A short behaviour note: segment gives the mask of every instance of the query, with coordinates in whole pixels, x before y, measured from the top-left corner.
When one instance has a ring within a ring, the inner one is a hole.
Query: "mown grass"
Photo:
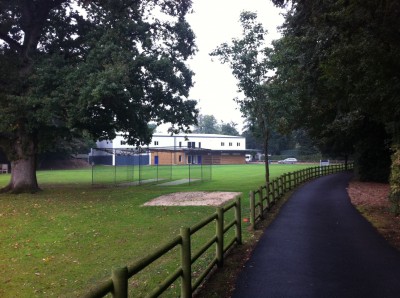
[[[111,269],[134,262],[176,236],[181,226],[192,226],[214,212],[215,208],[211,207],[142,207],[144,203],[162,194],[183,191],[235,191],[243,193],[242,208],[244,217],[248,217],[248,202],[247,198],[249,190],[258,188],[263,183],[264,171],[263,165],[243,165],[239,166],[212,166],[212,181],[165,187],[161,187],[154,184],[126,187],[91,187],[92,174],[90,169],[59,171],[38,171],[38,178],[42,191],[35,194],[22,194],[16,195],[4,194],[0,195],[0,297],[80,297],[90,287],[110,275]],[[134,297],[141,297],[176,268],[179,262],[179,252],[174,251],[129,282]],[[308,165],[271,165],[271,172],[273,177],[303,168]],[[214,232],[215,227],[210,227],[197,234],[193,246],[197,247],[209,239]],[[177,167],[173,169],[173,178],[178,179],[180,175],[187,175],[186,169]],[[176,297],[179,292],[179,285],[175,284],[164,297]],[[6,185],[10,175],[0,175],[0,186]],[[197,262],[196,269],[203,266],[211,256],[207,256]],[[251,236],[244,227],[244,240]]]

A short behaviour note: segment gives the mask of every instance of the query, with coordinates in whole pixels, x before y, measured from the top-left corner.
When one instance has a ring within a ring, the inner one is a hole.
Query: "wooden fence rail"
[[[258,190],[254,190],[249,192],[250,208],[250,221],[251,229],[255,229],[256,222],[264,218],[264,213],[270,209],[286,192],[295,188],[301,184],[312,179],[322,176],[346,170],[349,170],[353,168],[353,164],[337,164],[327,166],[306,168],[301,170],[284,174],[266,184],[267,185],[260,186]]]
[[[176,247],[180,245],[181,255],[180,266],[153,290],[148,295],[148,297],[157,297],[170,287],[178,278],[181,278],[181,297],[184,298],[192,297],[192,294],[215,266],[222,267],[224,255],[233,245],[242,243],[241,214],[241,200],[239,195],[233,202],[223,207],[217,208],[215,213],[197,224],[191,228],[183,227],[180,231],[180,235],[176,237],[152,253],[143,258],[134,264],[113,270],[110,278],[104,282],[95,286],[87,293],[85,297],[102,297],[109,294],[117,298],[128,297],[128,279],[132,277]],[[193,252],[191,246],[193,235],[198,231],[215,221],[216,228],[216,232],[214,236],[196,252]],[[215,256],[206,268],[194,282],[192,280],[192,264],[206,252],[206,251],[215,244]],[[224,236],[231,228],[235,228],[235,236],[226,245],[224,242]],[[224,225],[224,214],[234,208],[234,219],[230,222]]]
[[[102,297],[109,294],[117,298],[128,297],[128,281],[129,279],[176,247],[180,246],[181,254],[180,266],[153,290],[147,297],[157,297],[170,287],[177,279],[181,278],[181,298],[187,298],[192,297],[193,292],[196,290],[215,266],[222,267],[224,260],[224,255],[233,245],[242,243],[241,210],[241,198],[238,196],[233,202],[223,207],[217,208],[215,213],[190,228],[185,227],[180,229],[180,235],[171,240],[155,251],[133,264],[112,271],[111,277],[105,281],[91,288],[85,296],[89,298]],[[286,173],[253,191],[249,192],[250,204],[250,226],[254,229],[257,221],[262,220],[266,211],[270,210],[273,205],[287,192],[307,181],[324,175],[352,169],[353,165],[348,165],[341,164],[326,166],[309,168],[290,173]],[[216,229],[215,235],[196,252],[193,252],[191,246],[193,235],[200,230],[215,221]],[[215,244],[215,257],[211,260],[206,268],[199,276],[196,280],[192,281],[192,264],[201,257],[204,253],[210,249]],[[224,236],[231,228],[235,228],[235,236],[226,245],[224,242]],[[225,213],[234,208],[234,219],[225,225],[224,217]]]

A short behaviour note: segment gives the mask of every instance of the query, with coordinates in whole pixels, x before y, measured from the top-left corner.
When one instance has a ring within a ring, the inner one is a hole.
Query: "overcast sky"
[[[233,37],[240,37],[242,31],[239,21],[239,16],[241,11],[250,11],[257,12],[259,21],[264,24],[264,28],[268,30],[268,38],[271,40],[279,38],[279,34],[275,28],[283,23],[283,16],[280,15],[281,11],[274,7],[270,0],[193,0],[193,8],[194,12],[187,17],[188,21],[191,25],[196,37],[196,43],[199,50],[196,55],[189,63],[190,67],[195,73],[194,81],[195,85],[190,92],[190,98],[198,100],[198,105],[201,114],[208,115],[214,115],[218,121],[228,122],[233,121],[239,124],[239,133],[242,127],[242,122],[241,114],[236,103],[232,99],[238,96],[235,80],[228,65],[222,65],[214,56],[213,61],[208,54],[223,42],[230,42]]]

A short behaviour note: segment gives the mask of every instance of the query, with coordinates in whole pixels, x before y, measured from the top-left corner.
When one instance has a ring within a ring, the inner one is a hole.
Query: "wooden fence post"
[[[113,291],[112,293],[114,298],[127,298],[128,296],[128,271],[127,267],[122,267],[124,268],[119,268],[112,271]]]
[[[271,192],[272,197],[272,201],[275,203],[276,200],[275,195],[275,185],[274,180],[270,182]]]
[[[219,268],[223,266],[223,260],[224,240],[224,215],[223,208],[217,208],[217,212],[216,231],[217,240],[216,249],[216,253],[217,265]]]
[[[260,219],[264,219],[263,210],[264,212],[263,207],[263,191],[261,185],[259,188],[259,205]]]
[[[287,175],[285,172],[282,177],[283,179],[283,193],[286,193],[287,189],[287,178],[286,180]]]
[[[250,205],[250,227],[253,231],[255,227],[255,204],[254,191],[250,191],[249,195]]]
[[[191,264],[191,245],[190,232],[190,228],[184,227],[180,229],[182,241],[181,250],[181,265],[182,271],[181,294],[181,298],[188,298],[192,297]]]
[[[235,210],[236,228],[236,236],[237,242],[238,244],[242,244],[242,235],[241,216],[241,199],[239,195],[236,199]]]

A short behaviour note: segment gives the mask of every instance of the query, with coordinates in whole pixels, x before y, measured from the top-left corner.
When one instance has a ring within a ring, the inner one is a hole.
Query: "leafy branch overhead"
[[[94,139],[111,139],[117,131],[123,133],[131,144],[145,144],[150,142],[152,134],[148,127],[149,122],[172,124],[172,131],[186,130],[197,121],[196,101],[187,99],[189,90],[193,86],[192,72],[184,62],[195,53],[194,34],[185,18],[191,7],[191,1],[182,0],[144,1],[123,0],[111,1],[83,1],[61,0],[16,1],[6,0],[0,2],[0,100],[0,145],[17,167],[20,160],[33,157],[38,153],[37,148],[52,147],[60,138],[67,139],[85,134]],[[26,145],[17,148],[22,142]]]

